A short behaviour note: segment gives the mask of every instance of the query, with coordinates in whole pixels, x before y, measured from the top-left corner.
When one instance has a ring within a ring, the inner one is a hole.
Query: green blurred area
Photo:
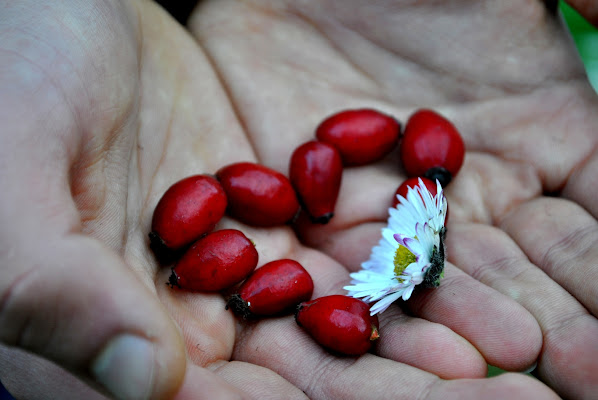
[[[576,11],[563,1],[560,1],[560,10],[565,21],[568,26],[579,53],[586,67],[589,79],[594,88],[598,93],[598,29],[593,26],[577,13]]]

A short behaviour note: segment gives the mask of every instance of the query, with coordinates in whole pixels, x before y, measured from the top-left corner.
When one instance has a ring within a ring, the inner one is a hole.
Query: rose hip
[[[289,259],[282,259],[267,263],[253,272],[241,286],[236,294],[231,297],[227,304],[236,314],[246,318],[257,316],[269,316],[278,314],[295,307],[300,303],[310,299],[314,288],[312,279],[308,272],[296,261]]]
[[[223,217],[227,204],[226,194],[218,181],[213,177],[206,175],[194,175],[181,180],[172,185],[164,194],[158,202],[153,214],[150,237],[153,247],[159,251],[165,247],[172,250],[177,250],[191,243],[206,233],[212,230],[218,221]]]
[[[295,216],[299,209],[297,196],[288,178],[277,171],[261,165],[249,162],[239,162],[221,168],[216,175],[228,197],[228,211],[231,216],[246,224],[256,226],[275,226],[290,222]]]
[[[341,158],[335,147],[326,143],[315,141],[310,141],[298,147],[293,153],[291,157],[289,171],[289,178],[299,197],[304,208],[311,217],[313,222],[325,224],[333,217],[334,209],[339,192],[341,183],[343,166]]]
[[[423,177],[412,177],[404,181],[397,189],[394,196],[393,201],[392,207],[396,207],[399,202],[397,195],[400,195],[406,198],[409,188],[414,188],[419,185],[419,179],[421,179],[425,186],[434,197],[437,193],[436,183],[427,178]]]
[[[374,340],[379,339],[377,315],[371,316],[369,312],[369,305],[363,301],[352,297],[341,295],[330,295],[302,303],[298,307],[295,317],[297,323],[322,346],[336,352],[347,355],[361,355],[369,350]]]
[[[424,176],[435,182],[437,178],[444,188],[460,169],[464,161],[465,147],[462,137],[451,122],[439,114],[431,110],[423,109],[416,112],[408,119],[400,145],[400,154],[404,168],[409,176]]]
[[[400,131],[400,123],[392,117],[372,109],[356,109],[354,110],[345,110],[332,115],[323,121],[316,129],[316,136],[318,140],[331,144],[338,149],[345,165],[363,165],[379,160],[389,153],[397,144]]]
[[[197,241],[184,253],[173,269],[169,281],[170,285],[194,291],[216,292],[232,286],[247,277],[257,266],[258,254],[253,243],[240,231],[233,229],[225,229],[210,233]]]

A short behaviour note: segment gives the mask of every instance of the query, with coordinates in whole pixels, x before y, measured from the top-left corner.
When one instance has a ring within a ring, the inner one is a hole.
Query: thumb
[[[48,358],[119,399],[155,399],[168,397],[176,391],[184,375],[185,359],[182,341],[176,328],[155,296],[136,277],[118,256],[93,239],[80,235],[72,234],[59,240],[28,242],[27,247],[36,251],[22,251],[16,243],[8,267],[1,270],[0,299],[0,339],[6,344],[23,348]]]

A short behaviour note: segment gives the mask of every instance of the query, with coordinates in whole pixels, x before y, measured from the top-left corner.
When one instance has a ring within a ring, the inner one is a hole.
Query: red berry
[[[252,273],[228,302],[227,308],[232,308],[235,313],[246,318],[254,316],[266,316],[275,315],[294,307],[300,303],[310,299],[314,288],[312,279],[308,272],[296,261],[289,259],[282,259],[267,263]]]
[[[369,350],[373,341],[379,337],[377,316],[370,316],[368,304],[361,300],[352,297],[341,295],[330,295],[302,303],[298,307],[295,317],[297,323],[321,345],[333,351],[347,355],[361,355]]]
[[[167,190],[159,201],[154,211],[150,236],[153,245],[157,248],[164,246],[169,249],[175,250],[193,242],[201,236],[212,230],[216,224],[224,215],[227,204],[226,194],[218,181],[213,177],[206,175],[195,175],[178,181]]]
[[[340,155],[334,146],[326,143],[315,141],[310,141],[298,147],[291,156],[289,174],[290,179],[301,200],[302,204],[314,222],[325,224],[332,218],[341,183],[343,165]]]
[[[318,140],[334,145],[339,151],[345,165],[363,165],[379,160],[389,153],[397,145],[400,129],[400,123],[392,117],[372,109],[357,109],[341,111],[325,119],[316,129],[316,136]]]
[[[443,187],[447,185],[460,169],[464,161],[465,147],[462,137],[452,123],[434,111],[423,109],[414,113],[407,122],[400,146],[400,154],[403,164],[408,176],[425,176],[433,181],[438,179]]]
[[[400,195],[406,198],[408,192],[408,188],[414,188],[419,185],[419,179],[421,179],[425,186],[434,197],[437,193],[437,188],[435,183],[429,179],[422,177],[413,177],[406,180],[397,188],[393,201],[392,207],[396,207],[399,202],[397,195]]]
[[[197,291],[215,292],[230,287],[246,278],[257,266],[258,254],[253,243],[240,231],[233,229],[225,229],[210,233],[197,241],[184,253],[173,269],[169,281],[170,285],[190,290]]]
[[[290,222],[295,216],[299,209],[297,196],[288,178],[282,174],[272,169],[258,164],[247,162],[240,162],[221,168],[216,174],[228,198],[228,211],[230,215],[244,223],[255,226],[275,226]]]

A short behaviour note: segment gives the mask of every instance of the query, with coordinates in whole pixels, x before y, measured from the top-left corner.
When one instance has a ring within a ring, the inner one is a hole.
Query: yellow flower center
[[[403,280],[400,276],[403,272],[411,263],[416,262],[416,257],[406,246],[399,245],[395,253],[394,262],[394,268],[395,276],[401,284]]]

